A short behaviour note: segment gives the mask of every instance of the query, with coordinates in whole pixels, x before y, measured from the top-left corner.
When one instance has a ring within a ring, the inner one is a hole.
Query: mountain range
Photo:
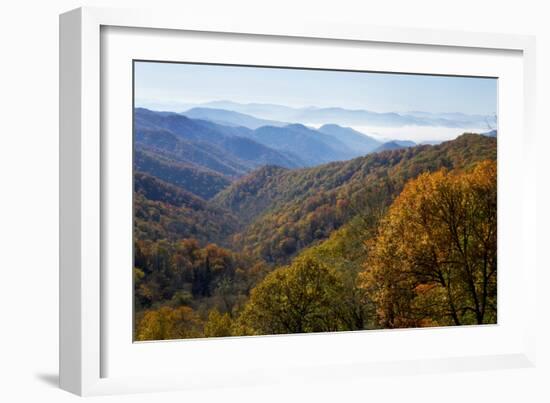
[[[240,127],[245,127],[253,130],[264,127],[274,127],[285,128],[285,130],[269,129],[263,129],[256,135],[244,132],[240,135],[250,136],[257,141],[275,148],[284,148],[289,149],[288,144],[282,146],[281,142],[289,143],[288,139],[284,140],[280,139],[275,140],[267,133],[276,134],[272,132],[282,133],[283,136],[299,136],[311,134],[316,135],[323,142],[328,143],[338,149],[343,153],[342,157],[346,157],[362,155],[371,152],[381,145],[381,141],[348,127],[344,127],[334,124],[326,124],[317,129],[318,133],[314,133],[312,128],[302,125],[270,120],[260,119],[250,115],[229,110],[203,107],[204,108],[192,108],[182,114],[190,118],[207,120],[216,123],[227,126]],[[318,134],[328,134],[333,140]],[[338,142],[344,143],[345,147],[340,144]],[[336,159],[331,157],[332,160]]]
[[[294,170],[300,168],[312,167],[338,161],[346,161],[373,153],[402,149],[417,146],[413,141],[393,140],[384,143],[351,128],[332,123],[323,125],[317,129],[302,124],[262,119],[239,112],[209,108],[194,108],[184,113],[160,112],[136,107],[134,114],[134,138],[135,142],[134,165],[136,170],[184,190],[204,200],[212,199],[238,179],[261,167],[271,166]],[[491,137],[496,137],[496,129],[482,134]]]
[[[467,114],[463,113],[433,113],[416,111],[406,112],[378,112],[361,109],[350,109],[338,107],[308,107],[298,108],[274,104],[252,103],[240,103],[229,101],[213,101],[196,105],[199,109],[210,108],[221,110],[226,110],[253,116],[257,118],[280,122],[301,122],[307,124],[322,124],[333,123],[346,126],[350,125],[388,127],[416,126],[439,127],[466,129],[475,128],[487,128],[491,130],[496,127],[497,121],[496,115]]]
[[[269,262],[283,263],[300,250],[328,237],[331,233],[366,208],[383,208],[393,201],[408,180],[424,172],[431,172],[442,168],[453,169],[465,169],[483,160],[496,159],[496,138],[475,134],[465,134],[456,139],[436,145],[424,145],[386,150],[347,160],[327,163],[308,168],[291,169],[273,165],[264,165],[235,180],[229,180],[206,170],[196,169],[198,175],[192,180],[173,180],[177,172],[184,176],[195,172],[176,164],[173,170],[148,167],[142,160],[150,157],[149,152],[139,151],[135,180],[136,228],[142,239],[157,239],[164,237],[175,240],[190,237],[238,249]],[[204,190],[199,190],[202,182],[206,183]]]
[[[261,166],[272,165],[288,168],[295,168],[313,166],[334,161],[346,160],[370,153],[382,145],[380,141],[349,128],[328,124],[317,130],[304,125],[270,121],[263,121],[252,116],[226,111],[203,109],[184,114],[153,111],[136,107],[134,116],[135,164],[140,171],[154,175],[165,181],[185,188],[206,199],[231,181]],[[202,184],[198,187],[190,185],[191,182]],[[202,118],[190,118],[198,115]]]
[[[193,119],[197,119],[208,120],[212,122],[227,126],[243,126],[252,129],[256,129],[262,126],[285,126],[289,123],[285,123],[272,120],[260,119],[253,116],[237,112],[230,110],[213,108],[195,107],[184,112],[181,114]]]
[[[303,165],[302,161],[294,155],[283,153],[250,139],[250,129],[241,127],[237,128],[219,125],[210,121],[194,119],[175,113],[154,112],[143,108],[135,109],[134,120],[135,144],[137,149],[147,149],[150,154],[160,154],[165,158],[181,163],[188,164],[201,169],[207,169],[229,177],[237,177],[259,166],[267,164],[273,164],[288,167],[298,167]]]

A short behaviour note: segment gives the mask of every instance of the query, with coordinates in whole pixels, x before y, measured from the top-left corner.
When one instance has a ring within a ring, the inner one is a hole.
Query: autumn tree
[[[204,337],[224,337],[232,335],[232,321],[228,313],[221,314],[217,309],[213,309],[209,312],[208,319],[204,326]]]
[[[250,298],[239,319],[240,327],[235,334],[275,334],[332,331],[341,330],[341,322],[339,318],[341,296],[343,291],[343,284],[337,273],[319,261],[309,256],[303,256],[295,259],[291,265],[279,268],[271,273],[257,286],[252,290]]]
[[[363,239],[372,237],[378,222],[380,213],[377,209],[372,210],[364,206],[362,214],[357,216],[345,225],[332,233],[329,239],[302,252],[300,256],[308,256],[322,262],[336,271],[343,285],[343,292],[339,295],[338,308],[338,319],[341,323],[342,330],[361,330],[375,327],[373,320],[375,316],[372,301],[369,301],[364,289],[360,285],[358,275],[362,269],[362,264],[367,256],[367,249]]]
[[[202,336],[201,328],[202,324],[199,317],[191,308],[184,306],[173,308],[165,306],[155,310],[150,310],[146,311],[141,319],[137,324],[136,333],[137,340],[155,340],[176,339],[200,337]]]
[[[361,277],[362,286],[376,303],[379,322],[382,327],[405,327],[409,326],[479,324],[496,322],[497,233],[497,176],[496,161],[484,161],[468,172],[451,172],[443,170],[430,174],[426,173],[407,183],[401,194],[393,203],[386,217],[382,220],[377,236],[369,245],[369,256]]]

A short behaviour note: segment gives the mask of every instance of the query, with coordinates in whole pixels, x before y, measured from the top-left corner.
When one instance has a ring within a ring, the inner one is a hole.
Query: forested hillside
[[[158,240],[163,239],[175,241],[185,238],[193,238],[203,242],[209,241],[223,243],[232,234],[239,229],[238,218],[226,210],[210,206],[202,199],[188,192],[148,175],[138,172],[134,173],[134,227],[135,237],[140,240]]]
[[[217,195],[212,204],[227,209],[240,216],[246,226],[243,231],[233,236],[233,244],[251,254],[273,263],[285,263],[298,251],[317,241],[327,238],[332,232],[360,212],[366,204],[374,204],[378,207],[387,207],[400,192],[407,181],[423,172],[435,171],[442,168],[453,169],[465,169],[482,160],[496,159],[496,140],[475,134],[464,134],[455,140],[435,146],[427,145],[372,154],[345,162],[328,164],[308,169],[288,170],[275,167],[265,167],[238,181]]]
[[[135,338],[140,340],[383,328],[483,323],[494,323],[496,316],[496,138],[468,133],[438,145],[423,145],[380,152],[354,158],[349,154],[344,140],[300,126],[264,126],[254,130],[236,126],[224,131],[219,124],[137,109],[134,190],[135,227],[134,274],[136,318]],[[283,147],[291,130],[295,139],[305,136],[303,148],[315,143],[319,148],[307,152]],[[307,167],[323,157],[325,151],[332,153],[328,163]],[[307,136],[317,136],[312,144]]]
[[[145,173],[186,190],[204,199],[210,199],[222,190],[230,185],[231,181],[226,177],[213,171],[176,161],[150,151],[143,151],[139,149],[134,152],[134,166],[136,171]]]

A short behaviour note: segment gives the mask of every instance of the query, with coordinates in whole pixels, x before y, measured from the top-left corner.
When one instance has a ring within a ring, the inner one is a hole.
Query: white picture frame
[[[104,286],[105,246],[102,239],[102,208],[105,197],[107,171],[105,147],[111,143],[102,140],[101,133],[109,128],[102,114],[102,92],[107,92],[102,77],[102,30],[108,27],[150,29],[225,35],[236,34],[249,35],[258,38],[284,38],[298,41],[308,39],[332,40],[337,47],[339,43],[369,43],[426,46],[441,49],[471,49],[481,54],[492,50],[517,52],[521,56],[522,125],[514,140],[522,148],[518,161],[529,161],[534,154],[534,139],[535,45],[534,38],[528,36],[374,27],[309,22],[293,25],[264,21],[209,20],[148,10],[116,10],[96,8],[81,8],[61,15],[60,20],[60,384],[62,388],[80,395],[88,395],[153,391],[228,385],[240,386],[272,381],[289,382],[296,378],[327,379],[385,373],[392,375],[425,372],[522,367],[531,366],[535,363],[534,318],[528,317],[513,330],[522,336],[522,344],[497,353],[461,355],[412,358],[398,355],[387,360],[370,361],[361,359],[341,363],[331,360],[311,362],[307,372],[303,371],[306,355],[300,365],[272,368],[269,359],[261,372],[241,367],[231,372],[223,368],[210,378],[203,377],[198,370],[196,376],[184,376],[184,365],[176,364],[171,372],[159,374],[124,375],[124,369],[111,377],[105,367],[106,358],[110,354],[104,327],[108,324],[109,306],[105,301],[108,294]],[[514,225],[518,236],[535,233],[534,198],[533,165],[528,163],[515,180],[522,182],[522,192],[517,192],[518,220]],[[284,344],[303,348],[313,340],[335,341],[333,334],[278,337],[241,338],[233,345],[254,344],[258,353]],[[534,244],[523,236],[519,256],[523,277],[536,278]],[[526,281],[520,292],[524,312],[535,312],[535,284]],[[438,337],[438,329],[398,337]],[[217,352],[228,348],[223,341],[205,340],[198,343],[213,343]],[[361,335],[338,335],[340,342],[356,342]],[[177,343],[162,343],[165,355],[179,348]]]

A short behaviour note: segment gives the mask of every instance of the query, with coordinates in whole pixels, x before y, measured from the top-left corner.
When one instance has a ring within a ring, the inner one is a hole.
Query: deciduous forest
[[[361,134],[322,128],[318,131],[301,125],[288,126],[254,120],[255,128],[225,124],[207,119],[135,108],[134,177],[134,340],[152,340],[464,325],[497,323],[497,137],[470,133],[435,145],[424,144],[384,146]]]

